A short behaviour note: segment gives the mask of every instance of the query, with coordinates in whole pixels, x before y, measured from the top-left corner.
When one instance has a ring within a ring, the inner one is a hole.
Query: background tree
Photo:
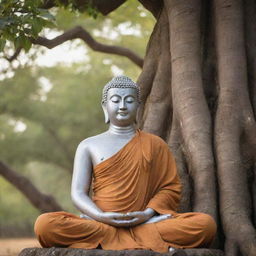
[[[99,53],[87,47],[82,40],[74,40],[65,43],[59,48],[65,51],[63,62],[59,64],[50,60],[44,61],[50,50],[44,52],[41,46],[34,46],[25,54],[22,49],[19,54],[7,60],[3,58],[13,55],[12,45],[7,41],[2,57],[0,67],[2,71],[0,85],[0,161],[0,236],[24,236],[33,234],[33,224],[40,211],[41,212],[63,209],[78,213],[72,205],[70,198],[70,187],[73,159],[77,145],[83,139],[105,130],[104,119],[100,105],[102,88],[106,82],[112,78],[113,74],[125,70],[126,74],[136,80],[141,69],[138,65],[134,65],[129,59],[106,53]],[[96,20],[92,18],[85,19],[88,15],[75,13],[61,7],[56,14],[56,27],[42,32],[48,36],[53,37],[80,24],[82,25],[94,35],[94,39],[106,45],[111,43],[123,46],[135,43],[132,49],[144,56],[146,42],[150,34],[154,21],[151,15],[135,1],[133,1],[112,13],[111,18],[100,16]],[[1,175],[25,195],[29,202],[8,185]],[[58,202],[58,206],[48,200],[53,197]],[[73,58],[72,53],[81,55],[78,60]],[[131,18],[134,10],[139,11]],[[30,201],[36,208],[29,205]],[[124,12],[128,18],[124,18]],[[53,50],[54,54],[59,51]]]
[[[157,134],[167,141],[176,157],[183,186],[183,198],[180,211],[201,211],[211,214],[219,224],[219,234],[223,241],[226,255],[256,255],[256,188],[256,167],[255,163],[256,149],[256,137],[255,114],[256,109],[255,56],[255,21],[256,3],[251,0],[221,0],[205,1],[165,0],[161,1],[147,0],[140,0],[141,4],[149,10],[156,17],[156,23],[147,47],[147,52],[144,60],[142,72],[139,77],[138,82],[141,88],[142,102],[139,115],[140,127],[147,131]],[[73,10],[89,13],[94,16],[100,13],[105,15],[110,13],[125,2],[124,0],[102,1],[63,1],[59,0],[57,5],[55,1],[39,1],[33,13],[37,13],[37,6],[47,9],[61,5],[67,5]],[[37,36],[35,32],[28,31],[22,43],[16,43],[18,47],[28,49],[31,43],[45,45],[50,42]],[[2,37],[16,42],[12,32],[5,28]],[[71,34],[68,30],[62,38]],[[62,43],[59,37],[53,41]]]

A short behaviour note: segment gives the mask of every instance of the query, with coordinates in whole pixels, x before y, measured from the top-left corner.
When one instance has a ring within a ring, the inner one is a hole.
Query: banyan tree
[[[142,66],[142,71],[137,81],[141,89],[141,104],[138,116],[138,123],[141,129],[155,134],[162,137],[169,145],[176,158],[179,172],[183,186],[183,193],[180,212],[198,211],[207,213],[214,217],[218,224],[218,233],[213,247],[224,249],[226,256],[251,256],[256,255],[256,93],[256,1],[249,0],[140,0],[140,3],[154,15],[156,22],[147,46],[146,54],[143,62],[127,49],[111,48],[105,48],[90,41],[79,27],[52,41],[41,38],[35,39],[31,43],[44,45],[50,48],[59,44],[65,39],[81,38],[88,41],[96,50],[123,55],[129,58],[137,64]],[[87,1],[78,0],[73,1],[78,9],[82,9],[88,3],[99,12],[106,15],[122,5],[126,0],[97,0]],[[44,1],[43,7],[47,9],[56,6],[55,1]],[[65,0],[58,0],[66,4]]]

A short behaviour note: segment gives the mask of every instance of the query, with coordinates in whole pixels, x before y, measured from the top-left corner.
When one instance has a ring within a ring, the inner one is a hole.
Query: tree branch
[[[133,62],[140,67],[144,66],[143,65],[143,59],[140,57],[135,53],[129,49],[124,47],[107,45],[98,42],[94,40],[90,34],[84,29],[80,26],[77,26],[65,32],[61,35],[56,37],[53,39],[49,39],[41,37],[39,37],[36,39],[31,41],[35,44],[41,45],[51,49],[69,40],[78,39],[78,38],[83,40],[87,45],[95,51],[124,56],[131,60]]]
[[[16,49],[13,55],[9,57],[5,56],[4,58],[11,63],[13,61],[18,57],[22,49],[21,47],[20,47]]]
[[[30,201],[33,206],[37,208],[40,212],[44,212],[61,211],[62,207],[56,202],[55,198],[49,195],[44,194],[39,191],[28,178],[17,173],[1,161],[0,162],[0,174],[14,186]]]

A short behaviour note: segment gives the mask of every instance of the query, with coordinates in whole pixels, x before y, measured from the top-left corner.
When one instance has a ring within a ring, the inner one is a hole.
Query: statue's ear
[[[104,114],[105,118],[105,122],[106,124],[110,122],[108,113],[106,107],[106,103],[102,102],[102,107]]]

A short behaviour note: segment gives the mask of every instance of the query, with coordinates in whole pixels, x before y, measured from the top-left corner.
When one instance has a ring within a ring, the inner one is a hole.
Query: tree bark
[[[183,155],[184,149],[184,143],[180,140],[182,140],[182,136],[181,133],[178,118],[177,120],[176,115],[174,112],[173,117],[172,128],[170,132],[170,136],[168,140],[168,143],[170,146],[171,151],[174,153],[175,158],[179,175],[182,185],[182,194],[181,201],[179,207],[179,211],[182,212],[188,212],[192,211],[192,184],[190,176],[188,171],[188,167],[186,164],[186,160],[184,154]]]
[[[170,54],[168,50],[169,42],[169,36],[168,38],[169,30],[168,21],[166,12],[164,11],[159,19],[159,43],[158,61],[155,73],[153,82],[151,88],[149,97],[147,97],[147,116],[142,126],[144,130],[155,134],[164,138],[166,137],[166,131],[168,119],[172,117],[169,116],[171,104],[171,90],[170,92],[171,85],[171,76],[167,76],[164,74],[171,72],[170,59]],[[162,113],[162,115],[158,115],[158,113]]]
[[[44,212],[61,211],[63,210],[61,206],[57,203],[53,196],[43,194],[37,189],[29,179],[17,173],[8,167],[7,165],[0,161],[0,175],[1,175],[13,185],[29,200],[31,204],[41,212],[44,213]]]
[[[214,162],[211,141],[211,120],[209,111],[206,102],[203,90],[202,81],[201,61],[200,50],[200,6],[201,4],[199,0],[187,1],[174,1],[166,0],[165,5],[168,13],[171,35],[170,47],[172,68],[172,88],[173,106],[176,111],[184,141],[186,153],[190,160],[190,171],[193,177],[193,202],[193,209],[196,211],[202,211],[211,214],[216,220],[216,197],[214,169]]]
[[[164,0],[164,4],[158,11],[159,15],[149,43],[144,63],[150,63],[149,67],[144,65],[139,81],[142,92],[142,105],[138,116],[141,127],[166,139],[175,156],[183,187],[183,191],[180,211],[201,211],[212,215],[216,220],[219,226],[219,240],[223,242],[213,244],[220,248],[224,246],[226,255],[256,255],[255,241],[256,205],[255,199],[256,189],[255,161],[256,163],[255,87],[256,53],[254,47],[256,43],[255,31],[256,3],[251,0],[246,0],[245,4],[240,0],[216,0],[212,2],[196,0],[189,1],[177,0]],[[159,102],[164,103],[168,90],[172,98],[167,100],[168,108],[158,108]],[[165,58],[164,65],[159,69],[162,59],[161,54],[167,46],[170,52],[164,54]],[[161,33],[166,27],[170,28],[168,32]],[[165,81],[155,86],[158,80]],[[154,45],[154,40],[158,40],[158,45]],[[150,69],[154,69],[150,74],[146,75]],[[167,14],[168,21],[163,22]],[[158,77],[158,70],[163,71]],[[163,116],[166,121],[160,121]],[[163,48],[161,42],[165,42]],[[167,35],[170,39],[166,40]]]
[[[215,0],[216,33],[218,66],[218,78],[220,89],[218,106],[216,116],[216,122],[215,129],[216,137],[215,142],[218,167],[218,176],[220,188],[220,209],[222,217],[223,226],[227,240],[226,247],[227,256],[236,255],[240,251],[245,255],[256,255],[256,233],[254,228],[250,219],[251,213],[251,203],[246,174],[246,170],[243,168],[240,149],[241,136],[246,124],[251,125],[253,118],[247,87],[247,70],[244,37],[243,10],[243,3],[239,0],[231,0],[227,1]]]

